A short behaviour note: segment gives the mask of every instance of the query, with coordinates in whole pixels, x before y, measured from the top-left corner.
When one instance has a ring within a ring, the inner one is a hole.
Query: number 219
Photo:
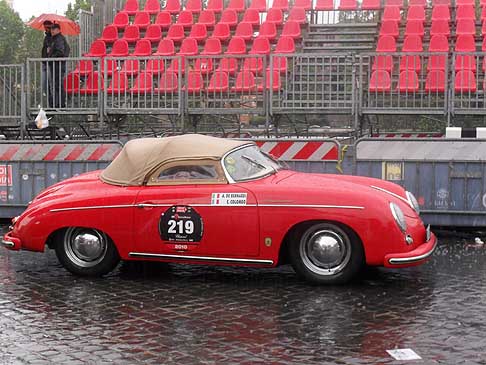
[[[194,231],[194,222],[190,220],[185,221],[181,220],[177,221],[173,220],[169,220],[168,223],[169,226],[168,233],[175,234],[177,233],[182,234],[192,234]]]

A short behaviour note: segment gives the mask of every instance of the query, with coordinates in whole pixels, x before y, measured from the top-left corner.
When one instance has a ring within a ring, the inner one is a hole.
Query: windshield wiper
[[[256,160],[248,156],[244,155],[240,156],[245,159],[251,163],[261,168],[262,169],[267,169],[267,166],[264,165],[260,163]]]

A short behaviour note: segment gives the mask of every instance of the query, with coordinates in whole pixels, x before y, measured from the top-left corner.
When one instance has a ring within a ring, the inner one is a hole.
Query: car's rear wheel
[[[105,233],[95,229],[79,227],[71,227],[57,235],[55,247],[56,255],[63,266],[72,273],[83,276],[101,276],[111,271],[116,267],[120,260],[117,250],[113,243]]]
[[[361,242],[354,232],[347,228],[331,223],[318,223],[307,227],[297,232],[295,239],[290,246],[290,255],[292,265],[297,274],[314,283],[323,284],[342,284],[348,282],[361,270],[364,265],[364,254]]]

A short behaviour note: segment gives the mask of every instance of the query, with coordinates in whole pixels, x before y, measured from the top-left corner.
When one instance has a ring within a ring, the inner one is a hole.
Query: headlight
[[[406,193],[407,199],[409,203],[415,211],[419,214],[420,214],[420,207],[417,200],[413,194],[411,192],[407,191]]]
[[[398,205],[392,202],[391,204],[390,202],[390,208],[393,216],[396,222],[400,229],[404,232],[406,232],[407,226],[404,214]]]

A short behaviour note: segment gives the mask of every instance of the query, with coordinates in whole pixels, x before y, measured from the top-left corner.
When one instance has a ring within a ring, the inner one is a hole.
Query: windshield
[[[275,161],[268,157],[259,150],[257,146],[252,145],[239,149],[228,154],[223,161],[225,169],[234,181],[246,181],[260,178],[268,175],[274,173],[280,169],[280,167]]]

